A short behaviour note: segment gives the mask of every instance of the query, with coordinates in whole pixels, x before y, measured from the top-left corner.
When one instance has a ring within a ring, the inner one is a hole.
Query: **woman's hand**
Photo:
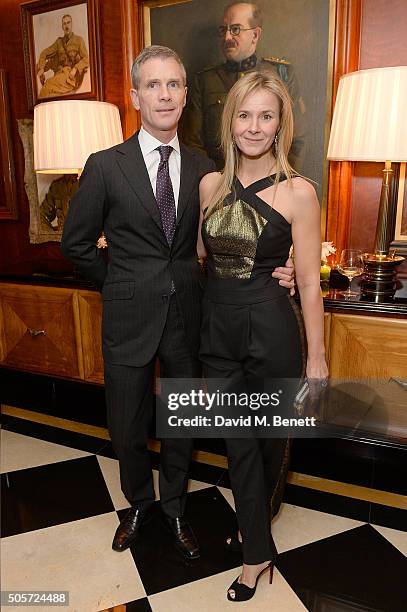
[[[315,415],[319,413],[319,402],[321,395],[326,389],[328,385],[328,378],[329,374],[324,353],[321,356],[307,359],[306,374],[310,391],[310,402]]]
[[[306,368],[306,375],[308,379],[322,380],[326,380],[329,375],[328,368],[325,360],[325,356],[324,354],[318,357],[308,358]]]

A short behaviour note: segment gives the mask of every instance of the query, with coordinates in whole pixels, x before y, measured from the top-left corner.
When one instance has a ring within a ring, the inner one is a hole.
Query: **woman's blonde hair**
[[[276,163],[276,184],[278,184],[281,174],[285,174],[289,181],[298,174],[288,162],[288,154],[293,140],[293,117],[291,100],[286,87],[281,79],[272,72],[255,71],[247,74],[238,80],[231,89],[228,94],[223,111],[221,125],[221,144],[225,161],[225,165],[220,177],[219,183],[209,202],[205,216],[209,216],[217,206],[221,205],[225,197],[231,192],[234,177],[238,171],[240,162],[240,152],[233,139],[233,125],[238,109],[242,107],[243,100],[251,94],[260,90],[266,90],[276,95],[279,101],[279,125],[276,138],[270,150],[270,156],[274,156]]]

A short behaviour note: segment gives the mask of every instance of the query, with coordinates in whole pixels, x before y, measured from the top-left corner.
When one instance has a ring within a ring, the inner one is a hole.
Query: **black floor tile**
[[[369,502],[339,495],[315,490],[290,484],[286,484],[284,495],[284,502],[298,506],[309,508],[315,510],[362,521],[369,522],[369,516],[370,506]]]
[[[141,599],[135,600],[131,602],[128,602],[124,604],[121,604],[121,608],[123,605],[126,612],[153,612],[149,602],[147,598],[143,598]]]
[[[407,560],[397,549],[368,524],[289,551],[279,555],[276,566],[310,612],[330,611],[335,612],[365,611],[374,612],[405,612],[406,608],[405,582],[407,573]]]
[[[186,515],[198,539],[201,549],[201,558],[192,563],[184,560],[174,547],[170,533],[163,524],[158,501],[155,505],[153,520],[145,526],[138,541],[131,547],[131,551],[147,594],[150,595],[225,571],[241,565],[241,556],[226,550],[225,545],[226,538],[237,529],[235,514],[220,492],[214,487],[189,493],[187,503]],[[119,519],[123,518],[126,511],[118,511]]]
[[[1,475],[1,536],[5,537],[52,526],[114,511],[114,507],[96,457],[90,456],[7,473]]]

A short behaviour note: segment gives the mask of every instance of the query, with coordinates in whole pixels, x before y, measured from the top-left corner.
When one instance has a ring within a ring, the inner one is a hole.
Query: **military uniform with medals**
[[[255,54],[240,62],[228,61],[220,65],[202,70],[196,74],[193,84],[188,95],[188,103],[183,123],[181,129],[183,142],[189,146],[199,150],[215,161],[218,169],[223,168],[223,158],[220,146],[220,130],[221,118],[227,94],[236,81],[248,72],[256,70],[265,71],[273,71],[280,77],[287,87],[293,102],[293,107],[295,124],[293,144],[289,156],[289,161],[297,170],[301,171],[301,161],[304,148],[305,123],[304,119],[305,109],[303,101],[299,95],[297,83],[292,66],[288,61],[274,57],[258,59]]]

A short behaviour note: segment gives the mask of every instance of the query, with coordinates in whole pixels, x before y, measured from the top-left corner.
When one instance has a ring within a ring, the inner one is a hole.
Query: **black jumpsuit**
[[[268,378],[300,378],[304,372],[305,357],[303,325],[299,312],[287,289],[281,286],[271,275],[275,268],[285,264],[292,243],[291,226],[285,218],[256,194],[275,183],[274,176],[261,179],[245,188],[236,177],[231,193],[220,207],[203,220],[202,234],[207,253],[207,284],[204,297],[200,357],[207,378],[229,379],[230,387],[241,385],[244,380],[252,388],[252,381]],[[261,439],[249,437],[226,440],[231,484],[236,506],[237,518],[243,541],[243,559],[246,564],[257,564],[269,560],[275,561],[277,553],[270,531],[272,501],[286,476],[288,443],[286,439]],[[286,180],[282,174],[279,181]]]

